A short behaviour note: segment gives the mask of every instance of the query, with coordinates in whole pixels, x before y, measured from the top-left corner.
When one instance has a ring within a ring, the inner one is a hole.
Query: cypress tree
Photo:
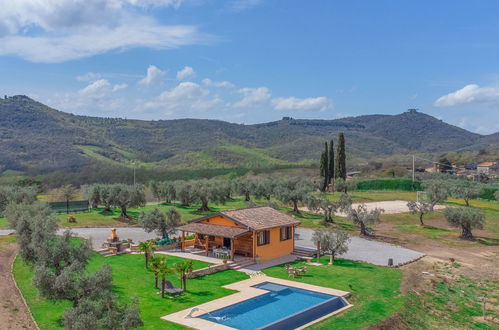
[[[324,177],[323,185],[322,187],[322,191],[326,191],[327,185],[329,181],[329,174],[328,153],[328,145],[326,141],[325,143],[325,150],[322,152],[320,162],[320,173],[321,177]]]
[[[345,140],[343,132],[340,132],[338,136],[337,157],[336,156],[335,169],[335,178],[340,178],[345,180],[346,178],[346,163],[345,144]]]
[[[329,146],[328,165],[328,172],[329,170],[328,177],[328,183],[330,184],[333,179],[334,179],[335,169],[335,161],[334,144],[333,140],[331,140]]]

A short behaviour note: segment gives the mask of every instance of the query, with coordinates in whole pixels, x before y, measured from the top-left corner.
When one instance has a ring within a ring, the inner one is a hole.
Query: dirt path
[[[368,210],[372,210],[376,208],[380,208],[384,210],[383,214],[394,214],[410,212],[407,206],[407,201],[399,200],[395,200],[393,201],[383,201],[375,202],[357,203],[353,203],[352,206],[354,208],[361,204],[365,204]],[[301,207],[300,210],[308,212],[312,212],[306,207]],[[346,214],[339,212],[334,214],[337,216],[341,216],[346,217]],[[435,210],[444,208],[444,206],[440,205],[436,205]],[[321,213],[323,212],[318,212]]]
[[[16,247],[15,243],[0,241],[0,329],[37,329],[15,285],[11,272],[11,265],[16,253]]]

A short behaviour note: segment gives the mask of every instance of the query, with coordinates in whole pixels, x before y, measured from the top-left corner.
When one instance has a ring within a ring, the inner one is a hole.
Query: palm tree
[[[181,282],[183,290],[186,291],[186,274],[192,267],[193,261],[191,260],[186,260],[182,262],[180,262],[175,264],[175,270],[179,273]]]
[[[140,242],[139,245],[139,250],[145,254],[145,267],[148,268],[149,256],[152,255],[152,254],[155,249],[154,243],[151,241],[146,241],[144,242]]]
[[[158,272],[161,277],[161,290],[162,298],[164,298],[165,289],[165,285],[166,275],[170,274],[173,272],[172,268],[169,268],[167,264],[166,258],[161,258],[161,260],[158,267]]]
[[[160,263],[162,262],[162,258],[161,258],[158,256],[152,256],[149,260],[149,269],[154,273],[155,277],[155,288],[158,288],[158,279],[159,275]]]

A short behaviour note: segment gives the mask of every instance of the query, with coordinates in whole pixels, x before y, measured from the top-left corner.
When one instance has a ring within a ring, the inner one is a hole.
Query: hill
[[[244,125],[215,120],[187,119],[148,121],[80,116],[58,111],[25,96],[14,96],[0,100],[0,147],[2,154],[0,161],[0,170],[27,171],[31,173],[46,173],[60,170],[74,171],[93,164],[106,164],[112,166],[130,166],[134,163],[148,168],[189,169],[246,167],[250,168],[266,168],[284,166],[306,166],[315,165],[323,146],[323,142],[334,137],[341,131],[345,132],[350,163],[375,157],[416,152],[435,153],[496,148],[499,144],[499,133],[484,136],[467,131],[420,112],[411,111],[396,115],[372,115],[330,120],[295,120],[289,118],[273,122],[251,125]]]

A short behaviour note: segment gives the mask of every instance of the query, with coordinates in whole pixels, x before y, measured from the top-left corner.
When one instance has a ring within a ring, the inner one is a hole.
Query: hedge
[[[422,190],[421,186],[421,182],[417,181],[414,182],[410,179],[366,179],[358,181],[357,186],[357,190],[396,190],[411,191]]]

